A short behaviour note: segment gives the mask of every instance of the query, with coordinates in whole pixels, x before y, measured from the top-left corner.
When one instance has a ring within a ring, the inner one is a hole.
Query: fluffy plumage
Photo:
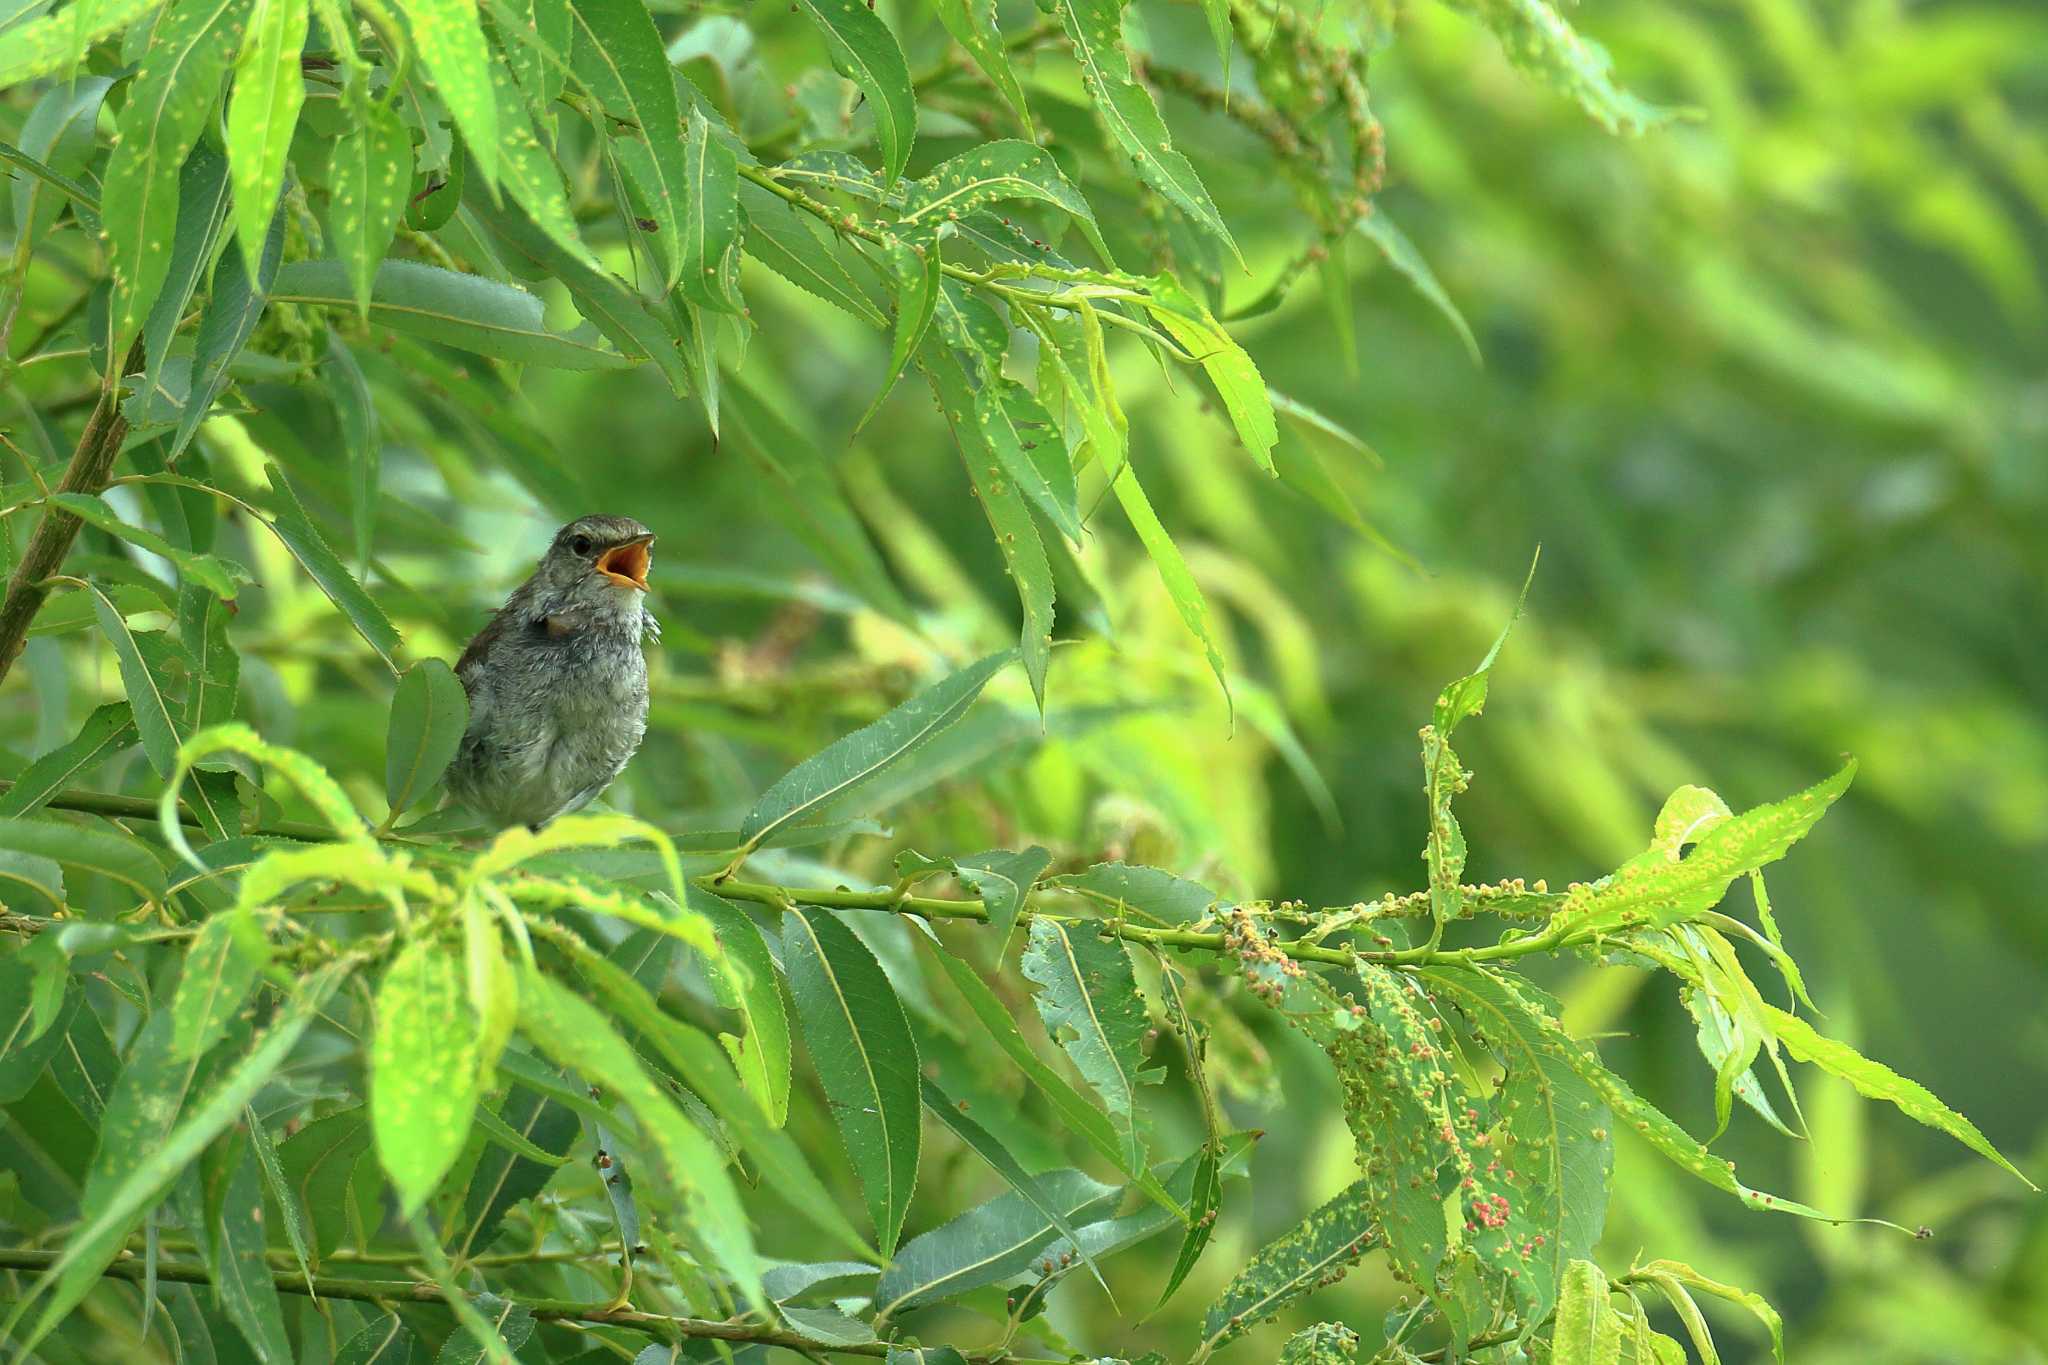
[[[592,514],[562,526],[531,577],[514,592],[463,652],[455,670],[469,698],[469,724],[447,776],[450,792],[497,827],[524,825],[535,829],[588,803],[613,780],[636,751],[644,735],[649,700],[642,637],[659,638],[659,627],[645,608],[645,575],[653,534],[632,518]]]

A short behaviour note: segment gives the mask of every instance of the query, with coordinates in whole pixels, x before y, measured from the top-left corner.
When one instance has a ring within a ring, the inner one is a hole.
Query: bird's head
[[[599,608],[615,608],[638,616],[640,594],[646,593],[654,534],[637,519],[600,514],[581,517],[559,528],[536,573],[551,598],[567,599]]]

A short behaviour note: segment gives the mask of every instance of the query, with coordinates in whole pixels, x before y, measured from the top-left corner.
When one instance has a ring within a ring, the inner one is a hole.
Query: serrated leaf
[[[960,45],[994,85],[1028,134],[1034,126],[1023,88],[1009,60],[1009,50],[998,28],[997,6],[993,0],[935,0],[934,8],[951,38]]]
[[[570,370],[618,369],[633,363],[626,357],[599,345],[596,329],[586,326],[564,334],[547,327],[539,298],[509,284],[409,260],[385,260],[376,270],[368,313],[371,323],[496,359]],[[280,268],[269,294],[272,302],[344,308],[356,307],[354,290],[342,261],[293,261]]]
[[[883,242],[882,251],[894,292],[894,322],[891,355],[883,383],[854,427],[857,435],[879,411],[913,356],[917,354],[931,325],[939,300],[942,260],[936,237],[919,239],[891,236]]]
[[[461,132],[469,154],[488,183],[498,180],[501,136],[499,121],[500,102],[491,76],[495,63],[481,26],[477,0],[398,0],[398,7],[407,19],[416,48],[433,79],[434,87]]]
[[[366,1107],[353,1107],[312,1121],[280,1144],[279,1154],[286,1181],[308,1213],[312,1235],[311,1248],[316,1258],[331,1253],[350,1236],[365,1196],[374,1195],[383,1187],[375,1177],[375,1157],[370,1151],[372,1136]]]
[[[559,1064],[601,1079],[607,1093],[618,1098],[634,1114],[641,1134],[640,1155],[652,1165],[646,1186],[674,1221],[708,1250],[714,1263],[732,1278],[739,1297],[750,1305],[762,1303],[761,1266],[747,1218],[716,1149],[668,1099],[600,1012],[562,985],[529,966],[520,981],[520,1032]]]
[[[1556,1365],[1618,1365],[1622,1343],[1621,1321],[1610,1305],[1608,1280],[1596,1265],[1586,1259],[1573,1259],[1563,1274],[1552,1332],[1551,1352]]]
[[[908,700],[865,727],[843,737],[783,775],[754,804],[741,824],[740,836],[748,848],[759,847],[777,831],[858,787],[930,740],[962,716],[991,678],[1016,657],[1013,650],[987,657],[956,672]]]
[[[974,1017],[1022,1076],[1044,1096],[1062,1122],[1126,1175],[1138,1189],[1184,1224],[1191,1220],[1188,1212],[1142,1164],[1128,1162],[1128,1147],[1108,1117],[1038,1055],[1020,1033],[1008,1010],[971,967],[940,947],[930,947],[930,954],[939,964]]]
[[[1374,244],[1391,266],[1409,282],[1419,295],[1440,313],[1453,328],[1475,366],[1483,363],[1478,343],[1466,320],[1439,281],[1421,252],[1393,220],[1376,206],[1374,210],[1355,220],[1355,230]]]
[[[1018,589],[1022,618],[1019,649],[1040,711],[1044,709],[1045,680],[1049,665],[1054,618],[1055,588],[1043,545],[1017,480],[1006,475],[1000,455],[989,442],[987,429],[982,426],[965,374],[951,350],[933,340],[926,341],[920,362],[947,418],[977,498],[987,518],[1006,571]]]
[[[413,150],[407,131],[397,112],[379,101],[366,101],[336,143],[329,165],[331,204],[329,214],[330,246],[343,264],[358,314],[368,321],[374,282],[405,209],[413,173]]]
[[[700,108],[691,107],[684,144],[682,187],[688,218],[680,240],[679,273],[684,294],[703,306],[737,314],[743,306],[737,290],[737,271],[741,238],[739,217],[737,158],[731,147],[714,135]]]
[[[1946,1106],[1924,1086],[1863,1055],[1846,1043],[1820,1035],[1804,1019],[1760,1001],[1769,1027],[1796,1059],[1812,1064],[1853,1085],[1863,1096],[1888,1102],[1919,1122],[1945,1132],[2023,1181],[2031,1188],[2040,1188],[2001,1154],[1967,1118]]]
[[[463,687],[443,660],[425,658],[402,674],[393,698],[388,728],[385,771],[386,793],[393,818],[411,807],[432,789],[455,754],[467,724],[468,706]]]
[[[1229,231],[1191,164],[1172,148],[1170,134],[1151,96],[1135,79],[1123,41],[1122,12],[1115,0],[1057,0],[1057,11],[1075,55],[1096,116],[1148,186],[1242,258]]]
[[[336,556],[307,515],[282,467],[272,462],[265,467],[277,506],[271,527],[315,583],[389,667],[395,668],[391,657],[401,644],[397,633],[387,617]]]
[[[309,7],[300,0],[255,0],[247,36],[238,55],[225,123],[226,145],[232,176],[238,237],[250,275],[257,275],[284,181],[285,162],[304,99],[305,79],[300,65],[308,30]]]
[[[1613,82],[1611,57],[1600,45],[1579,35],[1547,0],[1452,0],[1486,25],[1495,35],[1510,60],[1575,101],[1609,132],[1639,133],[1674,119],[1678,113],[1645,103]]]
[[[268,957],[261,930],[249,916],[226,912],[209,917],[189,944],[171,1009],[174,1022],[173,1056],[186,1059],[196,1059],[225,1035],[230,1022],[254,988]]]
[[[1032,887],[1051,862],[1051,853],[1036,845],[1022,851],[995,850],[958,858],[931,859],[911,851],[898,854],[895,863],[899,875],[943,871],[954,874],[960,882],[981,897],[991,925],[996,928],[1001,939],[1007,940]]]
[[[306,1237],[307,1227],[304,1209],[286,1176],[278,1149],[262,1119],[252,1107],[245,1111],[244,1122],[250,1138],[250,1149],[255,1156],[270,1200],[277,1205],[286,1236],[309,1292],[313,1290],[310,1261],[311,1249]]]
[[[974,394],[974,420],[984,445],[995,458],[1000,471],[1047,521],[1077,546],[1081,541],[1081,525],[1074,473],[1060,432],[1027,389],[1012,381],[995,374]]]
[[[137,1073],[135,1086],[118,1086],[101,1129],[101,1147],[82,1201],[81,1216],[58,1257],[22,1296],[0,1332],[11,1337],[20,1351],[29,1351],[94,1287],[146,1210],[236,1117],[285,1060],[351,964],[347,960],[300,982],[279,1019],[199,1100],[179,1113],[189,1069],[169,1064],[170,1016],[160,1012],[144,1030],[144,1038],[154,1038],[155,1058],[132,1055],[122,1081]],[[22,1317],[40,1300],[43,1310],[32,1329],[17,1334]]]
[[[872,326],[886,329],[888,321],[856,282],[846,264],[846,248],[821,238],[811,225],[812,217],[749,180],[738,185],[739,202],[744,214],[746,252],[791,283]]]
[[[234,599],[241,584],[251,581],[248,571],[240,564],[209,554],[197,554],[173,545],[154,532],[127,522],[101,498],[77,493],[59,492],[51,495],[50,504],[115,536],[172,562],[182,575],[223,599]]]
[[[370,1050],[371,1115],[378,1156],[396,1191],[403,1215],[410,1217],[432,1194],[466,1143],[481,1084],[480,1030],[461,960],[451,949],[420,939],[405,946],[387,969],[376,993],[375,1024]]]
[[[571,9],[574,32],[572,70],[617,124],[610,142],[655,223],[668,271],[665,288],[673,288],[682,276],[686,260],[685,231],[702,232],[702,224],[691,216],[699,200],[688,174],[682,121],[674,79],[657,30],[645,6],[632,0],[576,0]]]
[[[796,0],[797,5],[822,34],[834,68],[861,89],[872,114],[885,169],[885,184],[892,184],[901,175],[916,135],[916,104],[909,68],[895,38],[881,18],[859,0]]]
[[[1205,1314],[1202,1347],[1206,1350],[1223,1345],[1299,1298],[1327,1283],[1362,1257],[1375,1240],[1374,1219],[1364,1181],[1358,1181],[1336,1195],[1279,1238],[1265,1245],[1245,1268],[1237,1274]]]
[[[715,974],[714,983],[722,1005],[739,1013],[745,1026],[742,1034],[719,1034],[719,1041],[734,1064],[743,1085],[761,1107],[772,1126],[779,1128],[787,1121],[792,1073],[789,1025],[777,972],[762,931],[742,908],[692,883],[687,888],[687,904],[710,921],[721,947],[737,965],[743,982],[735,984],[732,973]]]
[[[1059,1170],[1032,1177],[1035,1199],[1013,1192],[984,1203],[905,1243],[896,1253],[874,1289],[877,1322],[922,1304],[940,1301],[1020,1273],[1060,1234],[1039,1205],[1060,1209],[1069,1223],[1084,1222],[1113,1209],[1119,1191],[1075,1170]]]
[[[0,791],[0,820],[29,815],[82,775],[137,741],[129,704],[123,700],[95,708],[72,739],[37,758],[15,778],[5,791]]]
[[[871,952],[845,926],[826,912],[789,908],[784,911],[783,959],[810,1055],[833,1108],[835,1121],[863,1188],[879,1246],[886,1256],[896,1245],[916,1180],[921,1139],[917,1048],[891,984]]]
[[[509,67],[494,54],[488,65],[488,76],[497,106],[497,182],[544,234],[570,256],[591,269],[598,264],[581,239],[561,167],[534,130],[524,99]],[[473,142],[465,143],[471,155],[476,157],[477,148]]]
[[[1139,1085],[1158,1080],[1158,1071],[1145,1072],[1143,1051],[1150,1022],[1123,941],[1101,936],[1064,922],[1041,918],[1033,920],[1019,970],[1040,988],[1033,1000],[1046,1027],[1104,1103],[1121,1134],[1127,1165],[1143,1162],[1143,1144],[1138,1127],[1137,1093]]]
[[[984,143],[942,163],[925,176],[907,186],[899,222],[902,227],[930,231],[942,222],[955,221],[995,202],[1032,201],[1050,204],[1073,217],[1106,263],[1113,260],[1085,197],[1070,183],[1048,150],[1028,141],[1000,139]]]
[[[170,239],[170,254],[164,277],[142,328],[146,357],[144,373],[138,394],[151,398],[159,396],[171,341],[195,293],[213,263],[215,245],[225,224],[230,203],[229,169],[225,158],[204,141],[195,144],[178,176],[175,229]]]
[[[119,119],[119,135],[107,165],[102,192],[102,216],[109,229],[111,352],[118,355],[148,314],[171,268],[180,193],[180,169],[204,128],[248,18],[252,0],[173,0],[158,22]]]
[[[1761,1295],[1706,1277],[1686,1263],[1666,1259],[1656,1259],[1634,1268],[1626,1279],[1633,1282],[1639,1275],[1662,1287],[1674,1284],[1686,1291],[1698,1291],[1745,1308],[1765,1327],[1771,1337],[1774,1357],[1782,1365],[1785,1359],[1783,1324],[1780,1315]]]

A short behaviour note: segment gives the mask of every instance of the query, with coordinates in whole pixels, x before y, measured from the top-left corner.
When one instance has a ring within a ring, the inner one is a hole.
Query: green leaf
[[[660,36],[646,7],[635,0],[576,0],[571,9],[574,31],[572,70],[618,126],[609,142],[654,222],[668,270],[665,289],[675,288],[687,259],[684,232],[704,230],[692,214],[702,202],[688,174],[682,122],[673,75]]]
[[[19,23],[0,36],[0,87],[11,87],[77,65],[91,46],[131,25],[157,7],[159,0],[82,0],[57,12]],[[26,13],[26,8],[10,11],[10,16]]]
[[[250,11],[252,0],[172,0],[157,23],[119,119],[119,135],[107,164],[102,193],[102,217],[108,228],[112,288],[110,353],[118,355],[147,316],[171,268],[180,198],[180,169],[207,122]]]
[[[309,7],[298,0],[257,0],[237,60],[225,122],[226,146],[231,170],[238,237],[249,273],[257,274],[283,186],[286,159],[304,100],[305,79],[300,65],[308,30]]]
[[[374,284],[405,208],[413,174],[413,150],[407,130],[395,110],[372,99],[352,118],[336,144],[329,165],[331,204],[329,213],[330,245],[342,264],[358,314],[368,321]]]
[[[1119,1192],[1076,1170],[1059,1170],[1033,1177],[1033,1199],[1016,1192],[1002,1195],[907,1241],[896,1253],[874,1289],[877,1323],[908,1309],[953,1297],[986,1284],[996,1283],[1022,1272],[1060,1233],[1040,1205],[1060,1210],[1068,1222],[1083,1222],[1113,1210]]]
[[[17,776],[6,790],[0,792],[0,820],[30,815],[76,779],[137,741],[130,707],[126,701],[106,704],[95,709],[71,740],[40,756]]]
[[[1038,918],[1031,921],[1028,943],[1019,966],[1024,976],[1041,987],[1033,999],[1050,1036],[1057,1040],[1109,1111],[1123,1141],[1126,1166],[1142,1163],[1144,1149],[1138,1126],[1137,1087],[1158,1080],[1158,1071],[1144,1072],[1144,1045],[1150,1022],[1123,942],[1056,920]]]
[[[478,1295],[469,1305],[477,1316],[475,1321],[465,1320],[462,1325],[469,1330],[452,1333],[435,1358],[435,1365],[483,1365],[487,1359],[494,1365],[501,1360],[517,1362],[517,1350],[525,1346],[535,1331],[536,1321],[528,1306],[488,1293]],[[481,1341],[476,1334],[480,1329],[487,1334]]]
[[[174,1023],[173,1057],[197,1059],[225,1035],[231,1021],[254,989],[270,954],[261,929],[249,915],[225,912],[208,917],[188,946],[171,1010]]]
[[[1557,1365],[1618,1365],[1622,1347],[1621,1321],[1609,1302],[1610,1289],[1606,1277],[1596,1265],[1586,1259],[1573,1259],[1563,1274],[1552,1334],[1552,1356]]]
[[[1278,438],[1277,422],[1266,385],[1251,358],[1199,301],[1165,276],[1155,280],[1146,306],[1150,315],[1186,351],[1198,361],[1215,388],[1243,444],[1264,472],[1278,476],[1272,452]]]
[[[452,949],[418,939],[402,949],[386,971],[376,993],[375,1024],[369,1058],[373,1131],[379,1158],[398,1195],[402,1215],[409,1217],[431,1196],[467,1142],[481,1083],[480,1025],[470,999],[463,962]]]
[[[271,527],[301,566],[388,666],[397,671],[391,657],[401,645],[397,632],[383,612],[348,571],[311,522],[281,466],[270,462],[265,467],[277,507]]]
[[[415,1340],[411,1332],[394,1313],[386,1313],[363,1327],[343,1344],[335,1358],[334,1365],[411,1365]]]
[[[68,972],[63,966],[53,971],[45,964],[30,964],[19,955],[0,960],[0,1103],[13,1104],[29,1093],[55,1055],[66,1046],[70,1012],[76,1012],[84,997],[71,986]],[[55,997],[44,994],[43,983],[54,980],[57,989]],[[51,1018],[46,1002],[53,997],[57,1003],[57,1014]]]
[[[312,1250],[307,1240],[305,1211],[287,1178],[278,1149],[260,1115],[252,1107],[244,1111],[244,1123],[270,1199],[277,1205],[287,1238],[309,1291],[313,1288],[310,1261]]]
[[[1291,1336],[1283,1346],[1278,1365],[1352,1365],[1357,1356],[1359,1337],[1353,1330],[1339,1323],[1323,1322],[1305,1328]]]
[[[1216,633],[1211,622],[1207,601],[1177,545],[1159,520],[1130,463],[1126,459],[1114,479],[1113,488],[1122,509],[1152,561],[1184,625],[1201,644],[1207,663],[1230,703],[1230,692],[1224,662],[1215,644]]]
[[[1766,1329],[1771,1337],[1774,1357],[1782,1365],[1786,1362],[1782,1318],[1761,1295],[1706,1277],[1685,1263],[1666,1259],[1656,1259],[1634,1268],[1624,1279],[1633,1283],[1639,1277],[1656,1284],[1670,1296],[1672,1285],[1683,1291],[1695,1290],[1738,1305],[1750,1311]]]
[[[734,972],[713,975],[721,1006],[738,1012],[745,1026],[741,1034],[720,1033],[719,1040],[732,1062],[744,1087],[756,1099],[772,1126],[779,1128],[787,1121],[792,1074],[789,1026],[778,976],[762,930],[740,907],[692,883],[687,888],[687,905],[711,921],[720,946],[737,965],[742,982],[734,982]]]
[[[467,1257],[487,1250],[496,1236],[507,1210],[541,1192],[564,1163],[581,1126],[576,1113],[566,1106],[525,1086],[513,1085],[495,1120],[499,1128],[547,1155],[545,1160],[525,1157],[515,1148],[497,1141],[480,1156],[465,1194],[462,1216],[467,1229],[458,1243],[451,1243],[451,1250]],[[480,1119],[485,1111],[481,1105],[476,1112]]]
[[[998,28],[998,7],[993,0],[935,0],[934,8],[951,38],[960,45],[994,85],[1028,135],[1034,126],[1023,88],[1009,60],[1008,49]]]
[[[375,408],[366,378],[352,353],[334,330],[327,330],[325,365],[328,391],[342,433],[347,465],[350,520],[359,572],[367,573],[373,545],[376,507],[381,481],[382,442]]]
[[[224,157],[203,140],[193,147],[179,175],[175,228],[167,272],[142,330],[147,357],[139,394],[153,399],[158,396],[171,341],[199,285],[213,265],[215,245],[224,226],[230,202],[228,165]]]
[[[1492,971],[1426,967],[1418,974],[1433,998],[1456,1009],[1505,1065],[1498,1092],[1498,1119],[1488,1148],[1489,1157],[1518,1172],[1509,1232],[1522,1271],[1512,1282],[1530,1321],[1548,1312],[1571,1261],[1591,1257],[1603,1228],[1613,1169],[1612,1116],[1598,1094],[1580,1077],[1559,1041],[1560,1031],[1540,1027],[1530,1014],[1532,988],[1512,989]]]
[[[1608,131],[1637,134],[1679,117],[1677,112],[1649,105],[1613,83],[1610,56],[1600,45],[1579,35],[1547,0],[1451,0],[1458,7],[1475,16],[1493,32],[1511,61],[1572,99]]]
[[[438,781],[459,746],[469,716],[464,688],[444,661],[425,658],[402,674],[393,698],[388,730],[385,772],[386,792],[393,818],[416,804]]]
[[[1029,893],[1051,862],[1051,853],[1036,845],[1021,852],[996,850],[959,858],[929,858],[910,850],[896,855],[895,866],[900,876],[944,871],[955,875],[960,882],[982,898],[991,925],[997,929],[1001,939],[1007,940]]]
[[[1667,927],[1718,905],[1733,880],[1782,858],[1814,826],[1851,783],[1857,767],[1852,759],[1831,777],[1781,801],[1762,805],[1706,827],[1689,851],[1655,845],[1604,879],[1573,888],[1558,911],[1555,923],[1578,936],[1628,928]]]
[[[487,183],[498,179],[501,139],[499,120],[500,101],[493,88],[494,59],[482,30],[476,0],[399,0],[398,7],[408,21],[415,47],[432,77],[435,89],[462,134],[468,152]]]
[[[917,1048],[895,992],[872,953],[830,913],[792,908],[784,910],[783,959],[811,1058],[826,1092],[849,1157],[861,1182],[878,1241],[885,1256],[895,1247],[916,1181],[921,1135]]]
[[[161,902],[167,889],[163,869],[146,845],[125,834],[37,819],[0,818],[0,850],[49,859],[65,866],[102,875],[126,885],[146,900]]]
[[[942,222],[955,221],[993,203],[1008,201],[1034,201],[1050,204],[1073,217],[1105,262],[1113,261],[1086,198],[1070,183],[1046,148],[1018,139],[1000,139],[984,143],[944,162],[907,187],[899,226],[930,231]]]
[[[39,160],[51,172],[71,178],[85,171],[95,149],[97,118],[113,81],[105,76],[75,76],[43,93],[21,126],[18,141],[20,153]],[[11,194],[15,231],[35,239],[45,232],[62,211],[64,196],[52,185],[33,175],[16,179]]]
[[[1444,317],[1456,333],[1475,366],[1484,363],[1476,338],[1462,314],[1440,283],[1421,252],[1393,220],[1375,205],[1373,211],[1355,220],[1355,230],[1374,244],[1393,268],[1410,282],[1416,291]]]
[[[1115,0],[1057,0],[1057,11],[1073,49],[1094,113],[1134,166],[1141,180],[1242,259],[1233,238],[1191,164],[1172,147],[1169,131],[1150,94],[1135,80],[1123,40],[1122,12]]]
[[[281,205],[272,219],[269,233],[252,277],[247,258],[241,252],[223,260],[215,270],[212,290],[200,323],[187,395],[166,460],[175,461],[209,414],[229,375],[228,370],[253,334],[266,306],[282,252],[286,216]]]
[[[739,833],[747,848],[760,847],[775,831],[791,824],[864,783],[920,747],[963,715],[990,679],[1015,658],[1014,650],[989,656],[962,669],[906,701],[877,720],[842,738],[787,772],[759,797],[743,821]]]
[[[51,504],[80,519],[172,562],[182,575],[223,599],[235,598],[240,585],[250,581],[250,575],[242,565],[210,554],[196,554],[173,545],[156,533],[126,522],[101,498],[77,493],[59,492],[51,495]]]
[[[2040,1188],[2000,1153],[1967,1118],[1948,1107],[1922,1085],[1861,1054],[1847,1043],[1822,1036],[1801,1018],[1762,1001],[1764,1016],[1775,1035],[1797,1059],[1814,1065],[1851,1084],[1864,1097],[1889,1102],[1922,1124],[1941,1130],[2024,1181],[2030,1188]]]
[[[1026,1080],[1042,1093],[1067,1128],[1083,1137],[1098,1153],[1120,1169],[1138,1189],[1183,1223],[1190,1221],[1188,1213],[1142,1163],[1128,1162],[1128,1147],[1106,1115],[1041,1058],[1019,1032],[1010,1012],[968,964],[935,945],[929,950],[981,1026]]]
[[[560,165],[533,130],[525,100],[508,66],[494,56],[487,69],[497,106],[496,118],[499,131],[496,181],[552,241],[573,258],[594,269],[596,261],[581,240]],[[473,157],[478,153],[473,141],[466,146]]]
[[[812,226],[813,217],[750,181],[742,181],[737,188],[743,214],[746,252],[791,283],[872,326],[887,329],[888,322],[853,277],[847,266],[847,249],[834,240],[823,240]]]
[[[98,587],[89,585],[85,590],[90,593],[102,631],[114,649],[119,670],[145,754],[159,777],[168,776],[175,766],[181,726],[174,717],[162,682],[150,667],[127,620]]]
[[[227,1179],[212,1231],[212,1270],[222,1310],[240,1331],[261,1365],[291,1365],[296,1356],[286,1335],[278,1292],[265,1255],[264,1207],[259,1169],[246,1147],[238,1144],[233,1155],[233,1174]]]
[[[750,1305],[762,1304],[761,1267],[747,1218],[716,1149],[669,1101],[600,1012],[562,985],[529,966],[520,981],[520,1028],[527,1038],[559,1064],[601,1081],[634,1115],[641,1134],[641,1153],[652,1165],[645,1186],[676,1221],[710,1252],[713,1263],[733,1279],[740,1298]]]
[[[548,328],[540,299],[511,285],[410,260],[388,260],[378,267],[371,291],[369,318],[372,323],[496,359],[571,370],[615,369],[631,365],[631,360],[599,345],[596,330],[587,326],[565,334]],[[272,302],[334,307],[356,307],[347,267],[341,261],[293,261],[281,267],[269,295]]]
[[[1079,894],[1098,906],[1105,915],[1117,919],[1131,913],[1142,919],[1168,925],[1192,924],[1206,917],[1218,904],[1219,897],[1205,885],[1153,868],[1114,862],[1096,864],[1078,873],[1067,873],[1048,879],[1045,886]]]
[[[150,1049],[133,1052],[102,1123],[100,1147],[82,1201],[80,1216],[58,1258],[19,1299],[0,1333],[12,1337],[19,1351],[28,1352],[94,1287],[146,1210],[222,1131],[226,1130],[287,1057],[354,962],[347,959],[300,982],[279,1018],[200,1100],[179,1114],[190,1071],[169,1061],[171,1016],[160,1012],[143,1031]],[[23,1315],[54,1286],[33,1329],[16,1334]]]
[[[690,111],[682,161],[682,190],[687,211],[687,226],[681,233],[678,267],[683,293],[705,307],[736,314],[742,309],[737,280],[741,236],[738,201],[737,156],[724,140],[714,136],[702,111],[693,105]]]
[[[1202,1350],[1214,1350],[1344,1272],[1365,1254],[1377,1238],[1366,1183],[1361,1180],[1346,1188],[1277,1239],[1267,1244],[1232,1280],[1204,1316]]]
[[[930,327],[939,300],[942,259],[936,236],[920,239],[892,236],[884,240],[882,252],[895,293],[895,314],[891,356],[883,383],[855,426],[856,435],[878,413],[912,357],[916,355]]]
[[[893,184],[903,171],[916,135],[916,104],[909,69],[896,39],[881,18],[859,0],[795,0],[823,37],[834,68],[861,89],[871,113],[885,168],[885,184]]]
[[[281,1144],[279,1154],[287,1183],[307,1211],[313,1236],[311,1246],[316,1256],[325,1256],[355,1235],[359,1224],[372,1220],[362,1215],[362,1205],[368,1201],[374,1209],[381,1203],[382,1182],[376,1178],[375,1156],[369,1150],[373,1139],[365,1108],[359,1105],[312,1121]]]

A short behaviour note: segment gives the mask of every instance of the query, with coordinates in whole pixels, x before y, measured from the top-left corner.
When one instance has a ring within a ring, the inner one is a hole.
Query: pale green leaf
[[[1622,1343],[1621,1320],[1611,1307],[1608,1281],[1596,1264],[1584,1259],[1575,1259],[1567,1265],[1561,1284],[1552,1331],[1552,1357],[1557,1365],[1618,1365]]]
[[[408,21],[415,47],[431,74],[435,88],[463,136],[466,149],[487,182],[497,181],[500,161],[499,99],[495,93],[492,73],[495,63],[481,26],[477,0],[398,0],[398,7]]]
[[[256,275],[283,185],[286,159],[306,93],[301,58],[308,34],[309,7],[301,0],[255,0],[249,30],[238,57],[225,121],[226,145],[232,176],[237,233],[250,275]]]
[[[387,969],[376,993],[375,1025],[369,1052],[371,1111],[377,1151],[407,1217],[435,1191],[466,1143],[482,1080],[479,1020],[471,1003],[462,961],[452,949],[420,939],[405,946]]]
[[[396,111],[377,101],[368,101],[358,117],[352,118],[334,147],[329,166],[331,190],[329,221],[331,247],[344,266],[350,294],[360,316],[369,319],[374,283],[405,209],[412,178],[413,150],[407,132]]]

